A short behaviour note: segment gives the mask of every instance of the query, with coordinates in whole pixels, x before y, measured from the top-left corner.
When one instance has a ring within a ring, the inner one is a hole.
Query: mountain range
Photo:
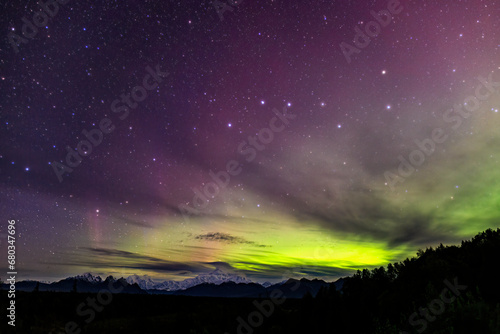
[[[337,290],[342,290],[343,278],[333,283],[328,283],[319,279],[309,280],[304,278],[300,280],[291,279],[275,284],[267,282],[261,284],[255,283],[244,277],[224,272],[218,269],[212,272],[180,281],[173,281],[155,282],[150,277],[134,275],[124,278],[117,279],[112,276],[103,279],[99,276],[90,273],[86,273],[51,283],[32,281],[21,281],[16,283],[16,290],[30,292],[39,291],[97,293],[102,290],[107,290],[110,283],[120,282],[125,288],[120,293],[137,294],[160,294],[209,297],[246,297],[250,298],[269,297],[271,290],[280,289],[287,298],[300,298],[308,293],[315,296],[321,288],[327,288],[333,284]],[[0,289],[5,290],[9,288],[7,284],[2,284]]]
[[[130,285],[135,283],[144,290],[157,290],[172,291],[185,290],[191,287],[206,283],[218,285],[228,282],[241,283],[253,283],[246,278],[234,274],[226,273],[219,269],[214,271],[206,274],[201,274],[194,278],[186,279],[182,281],[165,281],[161,283],[155,283],[150,277],[146,276],[141,277],[137,275],[129,276],[126,280]]]

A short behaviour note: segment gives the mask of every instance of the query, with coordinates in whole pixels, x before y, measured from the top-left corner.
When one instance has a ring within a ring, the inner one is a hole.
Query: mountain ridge
[[[100,276],[87,272],[79,275],[68,277],[52,283],[45,283],[37,281],[21,281],[16,283],[16,290],[28,292],[41,291],[64,292],[97,293],[105,289],[109,289],[109,285],[120,281],[124,288],[120,293],[137,294],[164,294],[184,296],[221,297],[252,297],[259,298],[268,296],[273,289],[282,289],[289,298],[300,298],[308,293],[315,296],[321,288],[334,285],[339,291],[342,287],[342,278],[330,283],[316,279],[310,280],[303,278],[299,280],[291,278],[275,284],[269,282],[259,283],[253,282],[247,278],[216,269],[212,272],[198,275],[197,277],[186,279],[182,281],[171,281],[155,282],[148,276],[131,275],[126,278],[115,278],[110,275],[104,279]],[[8,290],[8,284],[1,284],[1,290]]]

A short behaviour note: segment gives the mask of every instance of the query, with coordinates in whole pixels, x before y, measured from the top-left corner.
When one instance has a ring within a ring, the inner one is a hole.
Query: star
[[[313,14],[296,18],[296,6],[287,2],[262,1],[262,9],[280,17],[275,20],[251,12],[256,8],[242,0],[221,0],[194,14],[189,8],[173,8],[168,1],[144,1],[137,4],[137,13],[110,1],[95,15],[74,16],[72,8],[61,5],[40,13],[34,1],[9,1],[7,33],[0,81],[8,98],[0,100],[4,128],[0,161],[8,180],[0,188],[0,200],[9,204],[10,215],[40,224],[40,228],[26,229],[27,251],[35,255],[24,264],[32,277],[75,275],[95,268],[106,276],[129,262],[121,252],[115,263],[100,268],[95,247],[106,246],[131,252],[138,241],[151,244],[150,248],[137,249],[141,256],[153,248],[159,260],[193,261],[193,277],[221,258],[234,265],[249,251],[258,263],[244,263],[245,268],[260,267],[252,275],[281,279],[272,264],[278,259],[295,266],[314,256],[316,234],[336,236],[355,217],[360,217],[345,235],[345,248],[337,255],[310,268],[312,275],[336,274],[371,266],[385,265],[385,259],[403,260],[420,238],[410,234],[394,247],[384,247],[420,221],[414,217],[428,217],[437,227],[427,246],[485,229],[488,216],[480,208],[494,208],[500,195],[490,181],[500,178],[499,157],[492,152],[500,137],[498,130],[500,97],[492,95],[465,121],[475,96],[489,96],[500,79],[500,66],[495,61],[500,45],[493,1],[455,1],[437,15],[431,1],[422,0],[412,9],[390,4],[397,13],[390,17],[382,6],[371,9],[356,1],[348,8],[338,2],[316,2]],[[42,247],[52,247],[52,225],[58,230],[60,266],[48,268]],[[122,17],[111,25],[118,31],[125,31],[117,52],[98,32],[109,30],[109,18]],[[131,274],[151,274],[164,281],[185,276],[153,267],[126,269]],[[203,248],[183,252],[201,233],[224,236]],[[84,266],[70,266],[74,248],[80,246]],[[240,241],[241,254],[231,252],[237,247],[218,247],[217,242]],[[280,239],[280,247],[265,250],[255,246]],[[443,236],[438,231],[456,226],[453,235]],[[299,234],[302,252],[291,249]],[[45,45],[57,35],[57,49]],[[169,245],[163,249],[159,241],[168,235]],[[464,225],[459,217],[478,217]],[[397,218],[398,230],[386,229]],[[42,24],[52,9],[55,17]],[[353,261],[349,268],[334,267]],[[466,173],[474,169],[474,181]],[[334,216],[325,223],[321,217]],[[363,231],[372,230],[370,239]]]

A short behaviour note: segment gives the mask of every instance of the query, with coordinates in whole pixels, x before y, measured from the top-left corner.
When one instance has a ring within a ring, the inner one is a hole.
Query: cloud
[[[353,274],[354,270],[334,267],[330,266],[312,265],[304,263],[295,263],[293,264],[258,264],[258,270],[239,269],[235,271],[240,275],[248,277],[250,279],[260,281],[266,280],[275,281],[282,281],[292,277],[297,278],[307,277],[309,279],[317,278],[321,279],[332,280],[341,277],[349,276]],[[241,265],[255,266],[254,262],[242,261]]]
[[[457,238],[454,232],[449,230],[431,200],[412,206],[403,202],[384,191],[381,185],[376,186],[365,180],[367,175],[361,166],[351,166],[348,172],[337,172],[330,169],[336,164],[323,162],[318,158],[317,163],[313,166],[296,162],[293,170],[281,171],[272,165],[268,166],[253,164],[247,167],[247,173],[241,177],[245,178],[246,190],[256,195],[264,201],[274,204],[274,209],[284,215],[290,217],[301,224],[309,226],[315,224],[328,231],[347,233],[362,238],[386,242],[389,247],[408,245],[417,247],[442,242],[455,242]],[[359,180],[355,180],[351,173],[359,173]]]
[[[259,247],[268,247],[268,246],[260,244],[258,244],[252,241],[249,241],[244,238],[236,236],[233,236],[227,233],[215,232],[216,233],[211,233],[201,234],[196,236],[195,239],[202,240],[219,242],[231,244],[248,244],[253,245]]]
[[[217,261],[215,262],[208,262],[207,264],[213,265],[216,269],[219,269],[228,272],[233,272],[237,270],[230,264],[226,262],[221,261]]]
[[[163,260],[160,258],[142,255],[126,251],[114,249],[81,247],[80,249],[85,253],[82,260],[75,258],[71,264],[77,266],[84,266],[106,268],[125,268],[163,272],[202,272],[207,271],[211,267],[199,262],[186,262],[188,263]],[[89,261],[89,257],[93,260]],[[64,264],[68,265],[69,263]]]
[[[145,256],[138,254],[126,251],[118,250],[116,249],[98,248],[82,247],[79,249],[82,249],[95,254],[96,255],[100,255],[108,257],[121,257],[134,258],[147,260],[152,261],[160,261],[162,260],[157,258]]]

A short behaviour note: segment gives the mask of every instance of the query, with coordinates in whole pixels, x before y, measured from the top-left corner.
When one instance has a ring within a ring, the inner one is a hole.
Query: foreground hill
[[[301,298],[307,295],[316,296],[322,288],[330,287],[330,283],[318,279],[310,280],[304,279],[298,280],[294,279],[290,279],[284,282],[272,285],[267,288],[259,284],[252,283],[246,284],[230,282],[218,285],[212,284],[203,284],[192,287],[186,290],[176,292],[175,295],[210,297],[219,297],[262,298],[270,298],[272,291],[279,290],[285,298]]]

